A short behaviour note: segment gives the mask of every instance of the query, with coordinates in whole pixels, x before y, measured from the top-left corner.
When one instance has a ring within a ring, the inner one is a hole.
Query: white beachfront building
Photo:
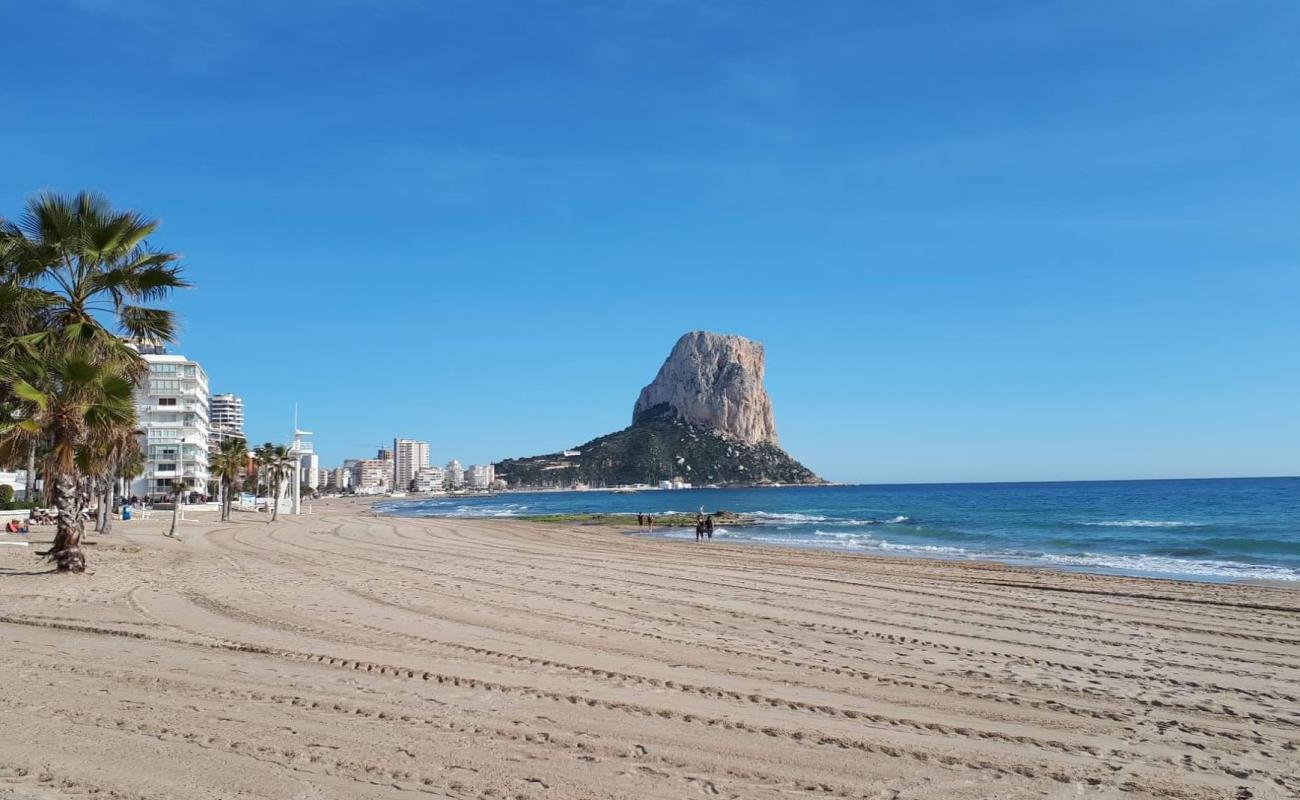
[[[188,491],[206,495],[209,481],[208,452],[210,430],[208,400],[209,396],[208,376],[199,363],[178,354],[169,354],[159,345],[137,347],[149,368],[148,376],[136,390],[136,406],[141,429],[145,471],[131,483],[130,494],[157,499],[170,498],[175,484],[183,484]]]
[[[26,470],[20,470],[16,471],[0,471],[0,485],[6,485],[11,487],[15,494],[15,497],[26,499],[24,496],[27,486],[27,475]]]
[[[345,465],[334,469],[332,473],[332,483],[335,489],[339,491],[349,488],[353,485],[353,469]]]
[[[414,480],[414,490],[418,492],[440,492],[445,488],[446,472],[440,467],[432,466],[419,469]]]
[[[445,468],[446,478],[453,488],[461,488],[464,484],[465,472],[462,466],[458,460],[453,459],[447,463]]]
[[[495,479],[494,466],[490,464],[485,465],[472,465],[466,468],[464,472],[464,482],[467,487],[471,489],[485,490],[491,487]]]
[[[300,456],[302,484],[313,490],[320,488],[324,485],[320,480],[319,456],[313,452],[310,442],[302,442],[301,447],[303,451]]]
[[[392,486],[395,490],[404,491],[410,489],[418,471],[429,466],[429,443],[421,441],[397,438],[394,442],[393,454],[394,458],[394,473]]]
[[[368,494],[381,493],[391,488],[390,483],[394,474],[392,459],[363,459],[356,462],[353,485],[357,494]]]
[[[244,406],[242,398],[233,394],[213,394],[209,400],[209,453],[215,452],[223,439],[234,438],[244,438]]]

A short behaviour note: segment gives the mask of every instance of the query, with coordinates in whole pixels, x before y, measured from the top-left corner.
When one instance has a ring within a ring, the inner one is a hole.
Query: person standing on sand
[[[696,534],[696,543],[700,542],[704,537],[704,523],[702,519],[697,519],[695,528]]]
[[[714,525],[712,514],[706,516],[704,523],[704,529],[708,539],[711,540],[713,535]]]
[[[638,521],[638,527],[640,528],[644,526],[645,517],[644,513],[638,513],[637,517]]]
[[[646,515],[646,521],[647,527],[653,532],[653,515]]]

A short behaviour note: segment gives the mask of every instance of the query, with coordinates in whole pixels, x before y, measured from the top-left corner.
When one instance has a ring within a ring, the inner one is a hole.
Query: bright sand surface
[[[375,797],[536,798],[829,797],[910,798],[1129,797],[1295,797],[1300,784],[1300,594],[1275,587],[1196,584],[643,538],[595,527],[378,517],[357,500],[315,503],[313,515],[266,524],[266,514],[241,514],[227,524],[209,514],[183,524],[181,542],[163,538],[167,516],[127,523],[88,549],[91,576],[52,576],[29,548],[0,546],[0,797],[368,798]]]

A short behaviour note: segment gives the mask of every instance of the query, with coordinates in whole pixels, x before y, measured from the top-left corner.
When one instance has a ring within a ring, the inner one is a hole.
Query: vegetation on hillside
[[[578,456],[566,456],[562,453],[501,461],[495,470],[512,488],[525,487],[561,488],[582,484],[595,487],[655,483],[667,480],[681,480],[696,485],[753,485],[821,483],[817,476],[774,444],[749,445],[680,419],[665,407],[639,415],[634,425],[577,447]]]

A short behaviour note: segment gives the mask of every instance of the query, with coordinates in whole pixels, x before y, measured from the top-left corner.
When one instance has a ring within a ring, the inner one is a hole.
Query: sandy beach
[[[642,538],[604,528],[376,516],[362,501],[330,501],[299,518],[244,514],[222,524],[213,513],[183,524],[181,542],[162,537],[168,518],[123,523],[87,550],[92,575],[51,575],[28,547],[0,547],[0,798],[398,798],[640,798],[729,797],[1006,798],[1061,797],[1280,798],[1300,795],[1300,594],[1279,587],[1199,584]]]

